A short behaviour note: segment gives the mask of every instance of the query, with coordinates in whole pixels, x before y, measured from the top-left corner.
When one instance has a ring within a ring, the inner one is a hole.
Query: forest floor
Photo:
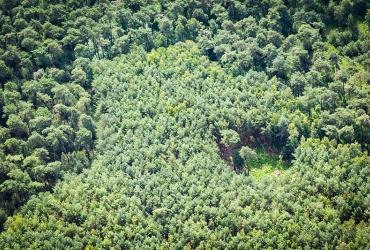
[[[250,162],[249,162],[248,166],[250,170],[250,176],[255,179],[258,180],[264,176],[273,175],[278,177],[279,176],[284,175],[285,171],[290,168],[291,164],[291,163],[281,160],[277,154],[268,153],[262,149],[257,150],[258,158]]]
[[[221,137],[219,133],[216,133],[216,141],[219,149],[219,153],[224,162],[229,166],[232,171],[235,171],[235,167],[233,164],[231,159],[233,151],[247,145],[256,150],[258,157],[257,159],[249,162],[248,165],[249,174],[255,179],[257,180],[264,176],[273,175],[278,177],[282,175],[291,165],[291,163],[280,159],[279,156],[279,152],[273,148],[265,137],[258,133],[248,134],[243,131],[238,130],[238,133],[240,137],[240,142],[235,145],[228,147],[221,142]]]

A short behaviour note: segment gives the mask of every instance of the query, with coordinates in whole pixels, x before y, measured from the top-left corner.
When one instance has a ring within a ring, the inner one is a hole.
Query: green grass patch
[[[258,179],[259,179],[264,176],[271,175],[277,170],[279,170],[284,175],[284,171],[288,169],[291,165],[291,163],[285,162],[280,159],[278,155],[269,154],[262,150],[260,150],[256,153],[258,154],[258,159],[251,161],[248,163],[248,167],[250,170],[250,174],[253,178]]]

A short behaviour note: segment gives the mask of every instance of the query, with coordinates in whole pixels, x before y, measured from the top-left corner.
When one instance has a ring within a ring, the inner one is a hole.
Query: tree
[[[87,151],[91,150],[93,142],[93,139],[91,131],[86,129],[87,128],[81,128],[76,134],[76,147],[80,149],[84,149]]]
[[[11,70],[10,69],[5,63],[3,60],[0,60],[0,82],[3,83],[7,80],[10,79],[11,74]]]
[[[221,133],[222,140],[221,138],[222,143],[229,147],[230,146],[232,146],[238,143],[240,140],[239,134],[236,131],[229,129],[225,130],[222,130]]]
[[[82,85],[80,86],[85,86],[85,85],[87,81],[87,76],[86,74],[81,67],[77,67],[73,69],[71,73],[71,78],[73,82]]]
[[[248,162],[256,160],[258,157],[257,153],[254,150],[247,146],[243,146],[239,151],[240,158],[241,157],[244,161],[245,167],[249,174],[248,163]]]
[[[349,143],[353,142],[355,134],[354,134],[355,132],[353,126],[345,126],[338,130],[338,132],[339,138],[341,142],[345,143]]]
[[[55,40],[48,39],[44,41],[47,47],[49,55],[50,55],[50,60],[52,65],[61,64],[63,61],[63,50],[61,45]]]
[[[66,151],[66,149],[68,142],[67,138],[62,129],[58,127],[49,127],[42,132],[46,134],[45,140],[49,149],[49,152],[53,152],[55,157],[59,154]]]
[[[36,148],[41,148],[45,146],[45,140],[43,136],[38,133],[34,131],[28,138],[27,143],[27,147],[30,151]]]
[[[20,137],[21,138],[27,136],[29,132],[26,122],[25,124],[20,117],[16,115],[12,114],[11,114],[8,119],[7,122],[7,126],[9,127],[10,133],[14,136]]]
[[[303,74],[299,73],[293,73],[290,78],[289,83],[290,81],[290,86],[292,90],[294,95],[296,96],[300,96],[303,94],[306,84],[307,86],[307,81],[304,76]]]
[[[172,43],[173,39],[174,31],[171,21],[167,17],[163,17],[158,20],[158,26],[160,31],[164,36],[166,39],[166,43],[163,45],[166,46],[170,43]]]

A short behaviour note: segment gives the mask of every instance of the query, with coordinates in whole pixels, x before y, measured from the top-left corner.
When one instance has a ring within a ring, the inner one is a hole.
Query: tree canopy
[[[370,129],[369,106],[369,67],[370,16],[368,0],[312,1],[249,0],[209,1],[192,0],[160,1],[75,1],[28,1],[13,0],[0,2],[0,249],[193,249],[368,249],[369,227],[369,151]],[[271,160],[285,166],[278,175],[267,172],[256,178],[251,170],[265,169]]]

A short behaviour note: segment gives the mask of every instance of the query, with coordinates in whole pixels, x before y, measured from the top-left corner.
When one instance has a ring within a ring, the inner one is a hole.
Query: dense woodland
[[[99,1],[90,0],[0,0],[0,249],[318,249],[369,249],[370,165],[369,149],[370,133],[370,70],[370,3],[365,0],[136,0]]]

